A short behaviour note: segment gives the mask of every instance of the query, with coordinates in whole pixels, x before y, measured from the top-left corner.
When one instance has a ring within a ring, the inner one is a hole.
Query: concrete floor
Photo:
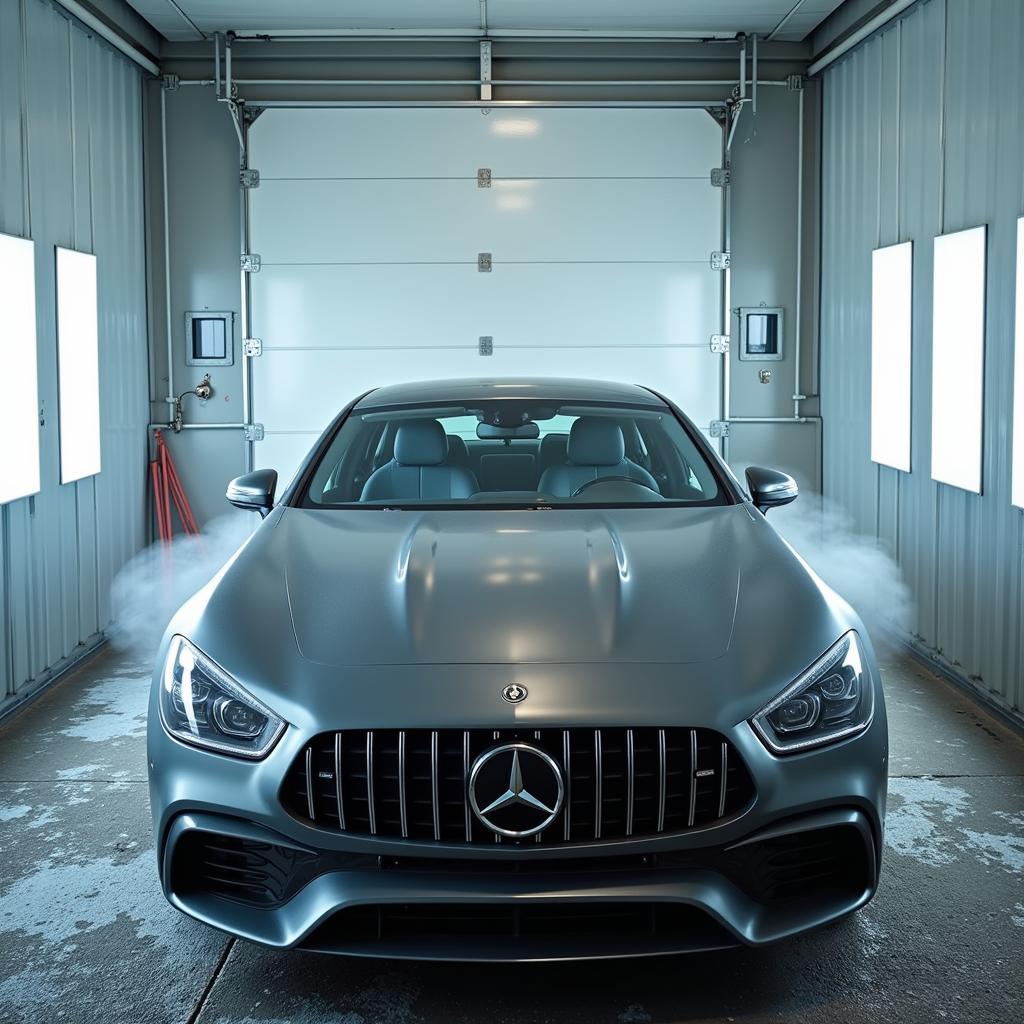
[[[481,1021],[621,1022],[724,1021],[1019,1021],[1024,1019],[1024,742],[910,659],[890,654],[884,663],[892,745],[886,860],[879,895],[862,913],[826,930],[759,951],[741,950],[661,960],[538,966],[436,966],[273,952],[226,937],[169,909],[159,891],[151,842],[144,755],[148,666],[106,650],[0,729],[0,1021],[257,1022],[339,1024]]]

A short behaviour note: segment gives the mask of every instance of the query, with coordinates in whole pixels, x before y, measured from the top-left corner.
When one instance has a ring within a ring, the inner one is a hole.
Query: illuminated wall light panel
[[[59,386],[60,483],[65,484],[99,473],[101,469],[96,256],[58,247],[56,251],[57,316]]]
[[[0,307],[3,311],[3,324],[0,330],[0,365],[4,366],[5,389],[0,405],[0,503],[5,503],[37,493],[40,489],[38,377],[35,293],[35,265],[34,242],[0,233]]]
[[[1024,509],[1024,216],[1017,221],[1016,302],[1015,335],[1015,355],[1012,460],[1012,503]]]
[[[982,489],[983,393],[986,269],[986,228],[982,226],[934,238],[933,290],[931,475],[934,480],[977,493]]]
[[[913,243],[907,242],[874,250],[872,256],[871,364],[871,461],[906,472],[911,470],[911,356]]]

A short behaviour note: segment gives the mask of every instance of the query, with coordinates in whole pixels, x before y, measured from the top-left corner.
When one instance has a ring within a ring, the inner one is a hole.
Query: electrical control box
[[[234,326],[235,314],[230,311],[189,311],[185,313],[185,322],[186,366],[226,366],[234,364]]]
[[[743,307],[736,310],[740,323],[740,332],[739,359],[747,361],[779,361],[783,359],[784,323],[784,308],[759,306],[757,307]]]

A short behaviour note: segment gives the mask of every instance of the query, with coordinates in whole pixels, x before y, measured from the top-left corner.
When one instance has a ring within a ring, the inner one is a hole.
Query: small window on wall
[[[984,226],[934,238],[932,381],[932,479],[978,494],[982,489],[983,390],[986,270],[986,228]]]
[[[99,473],[101,466],[98,352],[97,269],[95,255],[57,247],[56,255],[59,421],[61,483],[65,484]]]
[[[1017,221],[1016,300],[1014,394],[1012,457],[1012,503],[1024,509],[1024,216]]]
[[[3,310],[3,326],[0,330],[0,361],[3,365],[6,384],[0,406],[0,504],[37,493],[40,488],[38,376],[36,323],[34,243],[30,240],[0,234],[0,304]]]
[[[872,254],[871,365],[871,460],[908,473],[911,467],[911,353],[913,244],[907,242],[875,250]]]

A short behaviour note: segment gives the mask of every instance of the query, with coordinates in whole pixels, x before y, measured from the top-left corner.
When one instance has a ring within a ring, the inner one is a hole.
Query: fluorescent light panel
[[[1024,216],[1017,221],[1016,302],[1014,396],[1012,460],[1012,503],[1024,509]]]
[[[913,243],[908,242],[879,249],[872,252],[871,366],[871,457],[873,461],[906,472],[911,469],[911,351]]]
[[[986,227],[980,227],[937,237],[934,241],[932,388],[931,475],[934,480],[978,494],[982,489],[983,391],[986,271]]]
[[[101,467],[98,362],[98,328],[96,256],[58,247],[56,252],[58,357],[59,365],[60,453],[61,483],[68,483],[99,473]]]
[[[0,405],[0,504],[37,493],[40,489],[38,375],[35,294],[34,242],[0,233],[0,307],[3,311],[4,322],[0,335],[0,363],[3,367],[6,385]]]

